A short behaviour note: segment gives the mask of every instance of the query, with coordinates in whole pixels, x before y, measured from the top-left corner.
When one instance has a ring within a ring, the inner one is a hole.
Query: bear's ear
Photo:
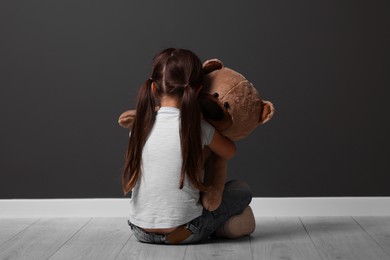
[[[260,115],[259,122],[260,124],[264,124],[270,120],[273,116],[275,111],[273,104],[271,102],[262,100],[262,110]]]
[[[213,71],[221,69],[225,66],[224,65],[220,60],[216,59],[212,59],[205,61],[203,64],[204,73],[207,74],[211,73]]]

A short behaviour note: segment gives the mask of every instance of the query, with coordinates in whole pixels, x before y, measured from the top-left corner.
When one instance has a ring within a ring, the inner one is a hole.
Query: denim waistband
[[[128,224],[132,230],[135,236],[139,241],[147,243],[156,243],[171,244],[169,240],[167,239],[167,235],[172,234],[172,232],[168,234],[160,234],[152,232],[147,232],[140,227],[137,226],[133,224],[128,220]],[[189,242],[193,237],[194,236],[193,227],[191,228],[189,224],[185,224],[185,226],[192,234],[179,243],[182,244]]]

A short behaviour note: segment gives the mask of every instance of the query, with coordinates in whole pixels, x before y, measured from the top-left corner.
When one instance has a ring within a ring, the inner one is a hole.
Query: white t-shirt
[[[182,163],[182,158],[180,138],[180,109],[172,107],[161,107],[157,113],[155,122],[150,134],[143,149],[141,168],[141,176],[132,191],[132,196],[130,200],[130,215],[129,220],[133,224],[143,228],[169,228],[182,225],[201,215],[203,208],[199,200],[200,196],[199,190],[190,185],[189,181],[186,176],[183,189],[179,188]],[[202,120],[201,124],[203,145],[208,145],[211,141],[215,131],[214,127]]]

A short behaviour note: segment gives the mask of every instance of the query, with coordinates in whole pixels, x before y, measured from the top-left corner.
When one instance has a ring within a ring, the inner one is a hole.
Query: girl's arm
[[[226,160],[233,158],[236,152],[236,146],[234,142],[229,139],[225,137],[216,130],[215,131],[213,137],[209,145],[208,146],[213,152],[222,158]]]

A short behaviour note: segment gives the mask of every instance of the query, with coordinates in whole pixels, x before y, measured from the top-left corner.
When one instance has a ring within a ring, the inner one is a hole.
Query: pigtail
[[[204,191],[208,190],[202,182],[201,175],[201,171],[203,164],[203,151],[201,135],[201,115],[200,108],[198,104],[195,91],[190,86],[186,85],[184,89],[180,108],[181,112],[181,132],[180,132],[182,152],[183,161],[180,180],[180,189],[182,189],[184,185],[184,181],[186,173],[191,184],[198,189]]]
[[[144,116],[137,116],[134,120],[134,124],[129,141],[125,159],[125,165],[122,177],[122,187],[125,195],[131,191],[140,177],[141,172],[140,172],[143,147],[152,128],[155,120],[155,101],[151,89],[152,79],[148,79],[142,86],[138,92],[136,109],[138,114],[142,115]]]

